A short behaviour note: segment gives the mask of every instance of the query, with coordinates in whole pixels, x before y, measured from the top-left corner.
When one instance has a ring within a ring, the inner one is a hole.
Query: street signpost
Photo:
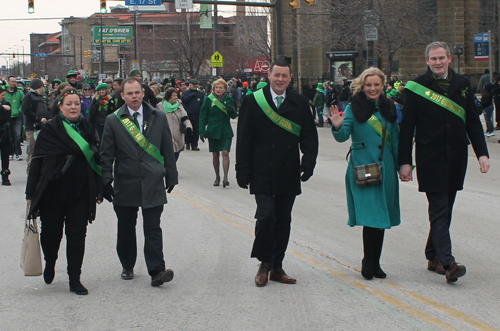
[[[223,67],[223,56],[217,51],[213,53],[211,57],[211,67],[215,68],[218,67]]]
[[[162,0],[125,0],[125,5],[128,6],[157,6],[162,5]]]
[[[475,49],[474,57],[476,61],[485,61],[489,60],[490,56],[489,47],[489,34],[487,33],[481,33],[479,34],[475,34],[474,37],[474,51]]]
[[[47,57],[50,55],[47,53],[35,53],[34,56],[37,57]]]
[[[377,27],[365,27],[365,41],[378,41],[378,32]]]
[[[175,0],[175,9],[188,9],[193,8],[193,0]]]

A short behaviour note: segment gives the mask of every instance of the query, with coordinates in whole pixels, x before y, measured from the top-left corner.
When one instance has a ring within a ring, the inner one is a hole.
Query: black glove
[[[250,182],[250,176],[244,176],[240,177],[237,177],[237,182],[239,186],[240,187],[244,189],[248,189],[248,185]]]
[[[301,180],[302,182],[306,182],[313,174],[313,170],[309,168],[307,168],[301,167],[301,171],[302,175],[301,176]]]
[[[167,189],[167,193],[171,193],[175,186],[176,185],[170,185],[172,186],[168,186]]]
[[[204,144],[205,140],[205,136],[204,135],[200,135],[200,139]]]
[[[110,202],[114,201],[113,200],[114,194],[114,189],[111,182],[107,184],[103,187],[104,194],[103,192],[103,197]]]
[[[188,127],[187,127],[185,131],[185,135],[188,136],[192,136],[193,133],[192,128]]]

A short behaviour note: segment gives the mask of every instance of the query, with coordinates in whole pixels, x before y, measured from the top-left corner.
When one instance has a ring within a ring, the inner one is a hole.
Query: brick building
[[[315,83],[323,79],[331,79],[333,74],[340,74],[339,64],[350,64],[355,77],[367,66],[367,54],[368,44],[365,40],[365,27],[370,19],[377,22],[371,26],[378,26],[378,41],[374,41],[374,58],[378,67],[405,80],[420,74],[427,70],[424,56],[425,46],[432,41],[439,40],[447,42],[453,53],[454,47],[463,47],[463,53],[460,57],[453,55],[452,69],[457,70],[460,65],[460,73],[470,77],[474,84],[488,66],[488,61],[476,61],[474,57],[474,46],[473,35],[491,30],[492,36],[493,70],[498,70],[498,9],[496,0],[409,0],[403,1],[391,0],[376,2],[372,1],[373,9],[368,11],[367,1],[355,0],[337,2],[349,5],[352,11],[339,14],[338,8],[324,2],[317,2],[311,6],[300,0],[298,9],[293,9],[288,5],[290,0],[278,0],[282,2],[283,14],[283,55],[291,57],[293,74],[296,81],[300,85]],[[413,13],[415,17],[407,17],[399,27],[401,34],[406,28],[407,44],[396,50],[392,57],[392,67],[389,63],[389,51],[391,45],[384,38],[383,24],[400,18],[403,6]],[[340,35],[345,32],[349,34],[343,42],[332,42],[331,34]],[[349,24],[349,20],[357,26],[353,31],[342,31],[342,24]],[[272,49],[274,55],[276,50],[275,37],[275,24],[271,25],[273,40]],[[333,57],[340,55],[340,60],[336,62],[328,56],[327,52],[331,52]],[[342,53],[349,53],[353,58],[342,57]],[[376,7],[380,3],[385,4],[386,8]]]

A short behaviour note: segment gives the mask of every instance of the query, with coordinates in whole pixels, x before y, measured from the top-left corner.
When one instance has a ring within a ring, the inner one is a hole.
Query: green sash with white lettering
[[[220,100],[218,100],[214,94],[210,94],[208,97],[212,102],[212,106],[214,106],[214,105],[224,112],[229,118],[229,114],[227,112],[226,107],[222,104]]]
[[[300,137],[301,126],[281,116],[274,111],[269,104],[266,99],[262,88],[254,93],[255,99],[260,107],[269,118],[270,120],[280,127]]]
[[[378,118],[373,115],[367,120],[367,122],[375,131],[380,137],[383,137],[383,127],[382,123]],[[392,152],[392,137],[389,132],[386,132],[385,140],[387,144],[391,150]]]
[[[159,149],[149,142],[147,139],[141,132],[134,122],[130,120],[127,116],[123,116],[119,117],[118,114],[119,109],[113,113],[118,117],[118,118],[126,129],[141,148],[156,159],[164,166],[164,159],[159,150]]]
[[[67,133],[70,137],[79,147],[85,156],[88,162],[93,169],[98,175],[102,176],[102,167],[95,162],[94,153],[91,149],[87,141],[74,129],[68,124],[64,121],[62,121]]]
[[[456,115],[460,117],[465,123],[466,119],[465,110],[461,106],[457,104],[453,101],[448,98],[425,87],[413,81],[409,81],[404,87],[408,89],[417,94],[425,98],[446,109]]]

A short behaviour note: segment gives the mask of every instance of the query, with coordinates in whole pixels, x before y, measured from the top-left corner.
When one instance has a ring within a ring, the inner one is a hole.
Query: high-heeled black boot
[[[374,275],[373,265],[374,255],[375,238],[374,231],[376,229],[365,226],[363,228],[363,244],[364,256],[362,262],[362,268],[361,273],[364,278],[368,280],[372,279]]]
[[[385,230],[383,229],[375,229],[377,230],[375,235],[376,237],[374,248],[373,263],[373,273],[376,278],[386,278],[386,273],[381,269],[380,264],[380,260],[383,243]]]

